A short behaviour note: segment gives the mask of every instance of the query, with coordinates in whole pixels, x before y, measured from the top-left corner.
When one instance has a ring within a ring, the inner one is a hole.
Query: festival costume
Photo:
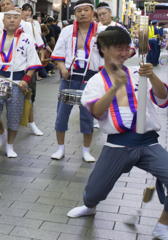
[[[168,97],[165,99],[160,99],[154,96],[152,89],[148,89],[146,111],[146,125],[144,134],[137,134],[136,131],[137,96],[138,84],[138,74],[136,68],[129,68],[122,66],[127,75],[128,83],[126,86],[128,97],[130,113],[127,111],[127,107],[118,107],[116,96],[114,98],[110,107],[106,113],[98,120],[102,131],[108,135],[107,142],[104,146],[99,158],[91,174],[87,185],[85,189],[84,198],[84,203],[86,207],[91,208],[96,206],[100,201],[105,200],[108,194],[112,189],[115,183],[121,175],[123,173],[129,172],[134,165],[152,174],[153,175],[168,188],[168,152],[157,142],[158,135],[155,131],[159,131],[161,127],[160,122],[153,104],[154,103],[160,107],[163,108],[168,106]],[[88,83],[85,89],[81,100],[83,105],[90,111],[90,104],[94,103],[100,99],[108,90],[112,85],[111,81],[105,69],[102,70],[102,71],[92,77]],[[164,201],[164,210],[168,213],[168,195]],[[131,117],[131,121],[127,121],[127,117]],[[168,89],[167,85],[165,85],[166,90]]]
[[[95,43],[96,42],[97,24],[91,22],[86,39],[85,44],[85,52],[78,49],[78,53],[77,57],[82,57],[88,60],[90,53],[91,55],[90,60],[87,71],[86,75],[83,80],[83,77],[79,75],[72,75],[71,89],[79,89],[83,90],[86,86],[86,82],[97,72],[102,68],[104,64],[104,59],[100,58],[97,47]],[[62,31],[50,59],[63,61],[65,62],[65,66],[68,70],[76,53],[77,53],[78,26],[78,23],[74,20],[74,24],[66,27]],[[68,122],[70,113],[73,106],[58,101],[57,113],[57,117],[56,121],[55,130],[59,132],[63,132],[68,130]],[[82,105],[80,108],[80,116],[81,132],[85,134],[91,134],[93,127],[93,118],[86,110]],[[73,66],[74,70],[73,72],[79,73],[83,73],[86,68],[86,62],[82,61],[76,61]],[[69,88],[69,81],[63,81],[61,78],[60,90]]]
[[[5,76],[3,77],[9,78],[11,73],[11,67],[5,65],[5,62],[10,62],[12,58],[14,51],[14,56],[13,77],[13,81],[16,81],[18,84],[24,76],[26,72],[27,71],[33,69],[38,69],[42,68],[42,66],[34,47],[34,45],[32,39],[26,34],[22,32],[23,33],[20,32],[17,38],[16,46],[17,47],[13,46],[13,41],[12,43],[8,53],[6,55],[3,51],[3,49],[5,42],[7,31],[6,33],[5,29],[3,35],[0,36],[1,41],[0,48],[0,59],[1,63],[4,62],[4,65],[0,67],[0,75]],[[22,90],[17,86],[13,84],[12,87],[12,96],[11,100],[7,100],[3,101],[0,102],[0,115],[2,112],[4,103],[6,103],[7,113],[7,125],[9,129],[17,131],[18,130],[20,121],[22,116],[24,101],[24,94]]]

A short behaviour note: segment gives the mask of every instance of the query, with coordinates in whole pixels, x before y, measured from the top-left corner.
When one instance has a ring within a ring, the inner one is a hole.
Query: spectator
[[[57,42],[59,35],[61,31],[60,27],[58,25],[57,27],[58,17],[57,15],[53,15],[55,16],[52,18],[54,18],[53,22],[51,26],[53,27],[55,35],[55,44]]]
[[[62,28],[63,28],[69,25],[68,21],[67,20],[63,20],[62,23]]]
[[[97,12],[94,11],[94,15],[93,16],[92,21],[99,22]]]
[[[38,31],[41,35],[41,28],[40,24],[37,20],[37,15],[35,15],[34,14],[33,19],[34,24],[38,30]]]
[[[41,17],[39,16],[38,15],[37,20],[41,26]]]
[[[43,67],[44,68],[40,70],[38,76],[40,77],[39,80],[43,80],[40,78],[46,78],[48,76],[51,76],[52,72],[51,73],[50,75],[48,73],[54,69],[54,64],[51,63],[51,61],[47,62],[43,61],[42,63]],[[45,58],[47,58],[47,60],[52,52],[51,48],[48,46],[45,36],[49,33],[49,29],[48,29],[47,25],[43,24],[41,26],[42,38],[44,42],[45,46]]]
[[[49,16],[47,19],[47,26],[49,30],[49,34],[46,35],[46,39],[47,43],[53,51],[55,44],[55,35],[53,27],[51,26],[54,20],[53,17]]]

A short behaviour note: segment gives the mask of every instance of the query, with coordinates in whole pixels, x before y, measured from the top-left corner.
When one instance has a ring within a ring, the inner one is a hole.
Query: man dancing
[[[135,69],[128,68],[123,65],[129,54],[129,46],[131,39],[128,33],[124,30],[116,26],[112,27],[111,26],[99,34],[97,41],[100,56],[104,57],[105,63],[104,68],[90,79],[84,91],[82,98],[82,104],[92,113],[94,117],[98,118],[101,130],[108,135],[107,142],[103,148],[98,160],[86,186],[83,198],[84,202],[84,206],[78,207],[71,210],[67,215],[70,217],[79,217],[85,215],[90,215],[95,213],[96,205],[101,201],[105,200],[107,196],[122,173],[128,172],[135,166],[148,172],[153,175],[168,188],[168,152],[159,144],[157,139],[159,135],[157,133],[161,127],[159,119],[152,101],[160,107],[167,107],[168,103],[167,87],[153,72],[152,64],[149,63],[140,67],[139,74],[135,73]],[[139,78],[139,75],[149,77],[148,83],[152,86],[151,90],[147,93],[146,120],[145,134],[136,134],[136,127],[137,103],[137,92],[136,90]],[[168,195],[165,199],[164,209],[160,218],[153,232],[154,236],[162,240],[168,240]]]
[[[61,33],[51,57],[52,59],[57,61],[58,67],[61,71],[62,78],[60,85],[60,90],[69,88],[69,81],[63,81],[63,79],[68,80],[72,78],[71,89],[79,89],[83,90],[86,85],[86,81],[90,78],[103,67],[104,63],[103,59],[100,58],[97,47],[95,44],[96,39],[97,27],[97,23],[91,21],[94,13],[93,9],[94,7],[90,0],[80,0],[76,2],[75,8],[75,16],[77,21],[74,21],[73,24],[63,29]],[[62,159],[65,153],[65,148],[64,143],[65,133],[68,129],[68,122],[70,113],[73,106],[58,101],[57,113],[57,117],[55,127],[58,144],[58,151],[51,156],[52,159]],[[84,135],[83,158],[86,162],[92,162],[96,160],[91,156],[89,149],[92,137],[93,129],[93,118],[89,112],[82,106],[80,108],[80,125],[81,131]],[[75,55],[79,58],[84,60],[76,60],[72,67],[74,69],[71,77],[68,69],[69,69]],[[86,76],[84,73],[87,69]],[[83,76],[80,75],[83,73]]]
[[[12,69],[13,73],[13,80],[19,83],[20,87],[14,84],[12,86],[12,95],[11,100],[6,100],[7,116],[8,136],[8,140],[6,144],[6,152],[8,157],[17,157],[17,155],[13,149],[13,143],[17,133],[22,115],[23,111],[24,99],[24,95],[23,91],[27,88],[29,82],[36,69],[42,68],[41,63],[35,50],[33,40],[19,28],[21,20],[21,15],[15,10],[10,10],[4,13],[4,21],[3,19],[4,27],[4,31],[0,39],[1,43],[0,46],[0,62],[1,66],[0,71],[0,75],[1,75],[9,79]],[[2,125],[0,125],[0,148],[6,139],[7,132],[4,129]],[[0,116],[2,113],[4,104],[4,100],[0,104]],[[13,61],[14,65],[10,67],[5,63],[11,63],[9,62]],[[17,38],[15,47],[14,44],[14,37]]]

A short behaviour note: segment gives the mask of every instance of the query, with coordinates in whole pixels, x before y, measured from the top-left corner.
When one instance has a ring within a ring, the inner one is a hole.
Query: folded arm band
[[[31,77],[30,76],[26,74],[27,75],[23,75],[25,76],[21,79],[27,82],[29,84],[31,80]]]

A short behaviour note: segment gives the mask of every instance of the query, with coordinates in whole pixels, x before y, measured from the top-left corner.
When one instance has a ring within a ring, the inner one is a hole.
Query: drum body
[[[5,100],[9,99],[7,100],[11,99],[12,95],[12,88],[9,86],[5,84],[0,84],[0,100]]]
[[[83,90],[66,89],[65,89],[64,89],[60,91],[58,95],[58,100],[61,102],[71,105],[76,105],[80,106],[82,105],[81,102],[81,98],[83,91]]]

